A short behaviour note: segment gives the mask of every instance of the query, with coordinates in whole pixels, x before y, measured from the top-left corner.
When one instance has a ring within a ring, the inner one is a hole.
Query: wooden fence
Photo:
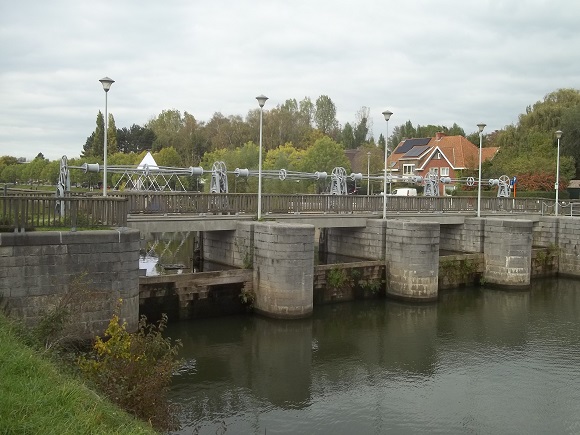
[[[43,196],[27,196],[0,196],[0,228],[5,231],[10,230],[19,231],[40,228],[69,228],[74,229],[78,228],[123,227],[127,225],[127,200],[123,198],[97,197],[66,197],[62,198]]]

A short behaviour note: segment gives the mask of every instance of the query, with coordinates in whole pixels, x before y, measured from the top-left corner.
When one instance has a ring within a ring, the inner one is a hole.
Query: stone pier
[[[255,301],[254,309],[258,312],[270,317],[291,318],[298,318],[310,316],[313,308],[314,239],[315,228],[311,225],[301,224],[283,224],[275,222],[254,223],[254,248],[253,257]]]
[[[387,220],[386,237],[387,285],[386,295],[396,298],[419,301],[431,301],[437,299],[438,293],[439,248],[440,236],[440,224],[435,222],[424,222],[397,220]]]
[[[505,219],[486,219],[485,224],[484,259],[486,264],[483,277],[486,285],[498,286],[506,288],[526,288],[530,285],[532,250],[532,233],[533,223],[527,220]]]

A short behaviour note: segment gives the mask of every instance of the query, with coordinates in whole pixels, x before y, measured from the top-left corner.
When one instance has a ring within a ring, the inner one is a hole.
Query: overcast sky
[[[108,95],[108,109],[114,116],[118,128],[143,125],[164,110],[174,109],[192,114],[199,121],[208,121],[215,112],[246,117],[248,111],[258,107],[255,97],[262,93],[270,98],[264,109],[270,109],[293,97],[299,101],[308,95],[314,103],[320,95],[328,95],[336,105],[339,123],[354,123],[356,112],[363,106],[371,108],[373,135],[386,134],[388,128],[380,112],[388,109],[394,112],[388,129],[410,120],[415,124],[451,125],[456,121],[469,135],[480,121],[488,124],[487,132],[515,123],[526,107],[559,88],[580,88],[580,33],[578,29],[580,2],[559,0],[438,0],[332,0],[193,0],[154,2],[144,1],[20,0],[16,2],[3,1],[0,6],[0,155],[33,158],[41,151],[50,160],[79,157],[86,139],[94,131],[98,110],[104,112],[105,94],[98,80],[106,76],[116,80]]]

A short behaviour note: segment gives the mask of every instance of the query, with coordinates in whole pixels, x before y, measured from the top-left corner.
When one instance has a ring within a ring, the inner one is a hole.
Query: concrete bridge
[[[387,219],[381,219],[382,198],[320,195],[292,195],[272,196],[264,201],[265,221],[255,221],[255,195],[186,195],[144,194],[131,199],[109,198],[92,201],[71,199],[78,203],[79,216],[95,204],[104,204],[100,214],[92,213],[89,217],[101,216],[99,222],[113,223],[106,218],[117,215],[128,217],[118,230],[23,232],[0,233],[0,296],[25,317],[36,319],[44,307],[72,289],[71,284],[79,273],[86,272],[95,286],[94,296],[99,303],[86,304],[78,313],[86,313],[82,319],[88,332],[105,325],[112,305],[119,295],[123,297],[130,325],[136,325],[138,318],[139,282],[138,269],[139,233],[168,231],[200,231],[203,259],[226,264],[241,270],[245,275],[232,277],[237,282],[247,282],[250,273],[255,310],[268,316],[297,318],[311,315],[315,298],[314,244],[322,242],[324,251],[332,254],[347,255],[382,264],[381,290],[390,297],[418,301],[432,301],[438,297],[442,250],[475,255],[478,270],[486,284],[509,288],[526,289],[532,276],[533,248],[542,247],[556,253],[556,273],[580,277],[580,218],[543,216],[544,202],[538,199],[486,198],[482,203],[482,218],[475,217],[474,198],[388,198]],[[54,222],[54,202],[35,197],[12,209]],[[205,293],[200,291],[180,291],[184,299]],[[337,298],[343,288],[334,282]],[[61,210],[76,210],[67,203]],[[338,271],[332,281],[341,281]],[[129,204],[115,209],[110,205]],[[137,202],[138,197],[142,208],[134,207]]]
[[[146,193],[122,192],[117,195],[128,200],[127,225],[145,233],[179,231],[225,231],[235,229],[237,221],[253,221],[257,214],[256,194],[218,194]],[[383,196],[331,195],[263,195],[262,214],[264,220],[300,224],[310,224],[320,228],[349,227],[364,227],[368,219],[382,218]],[[477,216],[477,197],[387,197],[386,215],[390,219],[403,219],[426,220],[444,223],[463,223],[465,218]],[[485,216],[525,216],[532,219],[553,212],[553,200],[533,198],[495,198],[482,198],[481,214]]]
[[[459,284],[473,284],[474,275],[483,279],[487,285],[510,289],[527,289],[533,276],[541,275],[549,263],[551,273],[580,277],[580,220],[574,217],[510,216],[477,217],[440,215],[438,219],[428,220],[406,215],[387,219],[368,218],[362,223],[359,216],[335,218],[333,227],[324,218],[306,217],[311,223],[298,222],[302,217],[259,222],[241,219],[235,220],[235,227],[205,230],[199,233],[204,260],[226,264],[244,271],[251,271],[251,288],[246,274],[237,276],[238,282],[252,291],[254,310],[271,317],[296,318],[310,316],[316,297],[340,300],[344,291],[355,276],[332,270],[343,266],[314,266],[314,255],[316,243],[325,253],[358,257],[383,271],[364,281],[370,287],[379,286],[382,293],[394,298],[423,302],[437,300],[439,289]],[[322,280],[331,293],[324,296],[315,295]],[[442,257],[441,252],[453,252],[459,255]]]

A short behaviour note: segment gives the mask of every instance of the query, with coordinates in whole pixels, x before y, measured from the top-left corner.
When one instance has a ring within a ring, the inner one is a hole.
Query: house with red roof
[[[430,174],[434,174],[440,177],[450,177],[453,185],[455,180],[463,176],[462,172],[466,170],[477,170],[479,163],[479,148],[463,136],[448,136],[443,133],[437,133],[435,137],[429,138],[412,138],[401,141],[388,157],[387,166],[390,173],[394,176],[420,176],[425,178]],[[493,158],[498,151],[499,147],[482,148],[482,162]]]

